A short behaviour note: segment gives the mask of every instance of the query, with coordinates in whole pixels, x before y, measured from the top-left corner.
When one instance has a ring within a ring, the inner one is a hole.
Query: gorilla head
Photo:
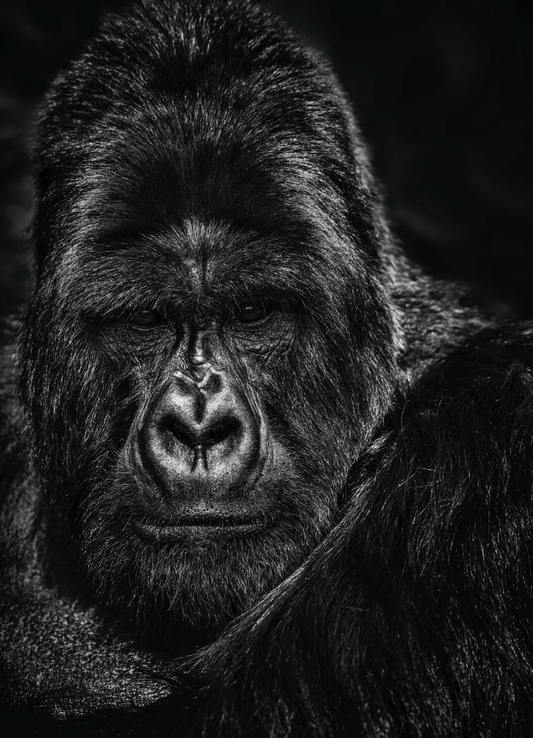
[[[393,255],[353,118],[329,66],[267,11],[239,1],[145,1],[124,16],[109,19],[78,61],[55,82],[40,115],[35,150],[37,208],[32,232],[37,256],[37,283],[21,341],[22,393],[33,440],[34,464],[40,483],[50,550],[69,551],[82,568],[97,602],[142,627],[186,623],[196,628],[221,626],[290,574],[332,526],[351,467],[389,406],[397,379],[396,357],[400,340],[389,296]]]

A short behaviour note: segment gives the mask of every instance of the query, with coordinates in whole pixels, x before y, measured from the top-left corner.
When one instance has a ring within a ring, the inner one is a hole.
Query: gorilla
[[[8,736],[322,737],[528,736],[533,719],[533,376],[533,327],[496,320],[475,305],[465,288],[432,278],[408,259],[390,232],[364,142],[340,84],[322,56],[304,43],[271,11],[242,0],[141,0],[122,14],[110,16],[80,56],[53,84],[39,114],[34,140],[35,212],[30,236],[35,254],[35,290],[23,319],[4,339],[2,370],[1,626],[0,713]]]

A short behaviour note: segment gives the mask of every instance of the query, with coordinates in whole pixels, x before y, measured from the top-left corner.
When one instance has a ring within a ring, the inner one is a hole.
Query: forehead
[[[72,192],[65,262],[75,267],[71,272],[109,287],[115,279],[137,286],[138,294],[167,288],[192,293],[204,292],[234,293],[240,290],[279,289],[303,291],[330,271],[332,262],[351,263],[355,253],[347,238],[345,203],[325,175],[320,156],[309,136],[295,136],[291,127],[265,132],[250,127],[249,121],[223,116],[218,105],[216,115],[202,119],[195,104],[194,115],[169,115],[175,108],[161,105],[133,117],[125,128],[109,130],[106,120],[92,132],[85,165],[79,167],[75,187]]]
[[[92,171],[92,186],[75,204],[70,226],[71,235],[62,254],[60,297],[75,310],[77,305],[101,315],[148,305],[172,305],[174,309],[187,312],[201,304],[205,310],[218,310],[222,304],[251,297],[273,297],[283,304],[312,310],[363,271],[355,245],[321,209],[314,188],[311,198],[306,191],[292,195],[277,181],[261,178],[229,189],[207,171],[199,185],[189,187],[179,167],[164,168],[168,179],[162,178],[160,168],[147,166],[144,179],[135,167],[116,168],[111,175],[100,170],[97,178]],[[125,172],[134,170],[136,176],[125,180]]]
[[[72,201],[68,260],[89,269],[97,261],[99,276],[104,272],[103,264],[112,265],[115,273],[150,277],[151,272],[164,282],[173,274],[190,287],[230,283],[239,278],[251,285],[260,278],[268,281],[270,273],[281,283],[285,274],[300,275],[319,263],[324,251],[333,251],[335,244],[328,243],[334,230],[327,227],[327,216],[321,210],[318,194],[325,189],[310,181],[318,168],[302,161],[308,155],[293,141],[280,140],[259,142],[252,148],[243,140],[237,142],[234,137],[194,136],[187,140],[176,130],[164,125],[147,136],[147,130],[131,129],[105,144],[102,138],[100,156],[80,177]]]
[[[88,194],[95,204],[92,213],[124,230],[131,226],[140,231],[153,228],[154,221],[168,228],[187,220],[222,221],[251,229],[270,230],[274,216],[278,224],[305,219],[305,213],[319,211],[317,193],[330,189],[320,161],[307,136],[297,135],[290,129],[276,132],[262,130],[260,125],[240,118],[234,119],[208,109],[202,111],[205,121],[200,117],[196,103],[192,116],[177,108],[173,117],[159,110],[144,111],[120,131],[107,129],[105,122],[94,134],[93,144],[88,149],[89,156],[79,174],[80,190]]]

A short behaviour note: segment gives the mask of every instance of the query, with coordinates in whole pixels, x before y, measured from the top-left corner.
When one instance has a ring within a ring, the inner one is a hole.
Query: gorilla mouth
[[[145,522],[135,521],[133,525],[135,529],[142,537],[151,541],[164,542],[170,542],[193,536],[207,536],[242,535],[253,534],[267,526],[267,520],[265,516],[225,516],[211,515],[184,516],[170,522]]]

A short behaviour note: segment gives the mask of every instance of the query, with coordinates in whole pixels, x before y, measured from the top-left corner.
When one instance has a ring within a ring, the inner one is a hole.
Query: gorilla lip
[[[254,533],[267,525],[265,517],[224,516],[207,515],[203,516],[187,516],[168,523],[150,523],[135,521],[134,526],[140,536],[161,542],[172,541],[191,534],[204,534],[214,533],[219,534],[225,532],[233,534],[243,534]]]

